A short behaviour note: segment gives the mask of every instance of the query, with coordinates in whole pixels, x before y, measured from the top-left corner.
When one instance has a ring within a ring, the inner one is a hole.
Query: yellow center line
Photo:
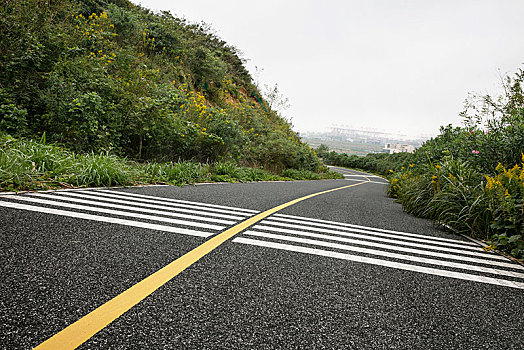
[[[226,241],[235,235],[272,214],[301,201],[323,194],[344,189],[362,184],[367,182],[360,183],[344,186],[311,194],[280,205],[253,216],[221,233],[213,237],[199,246],[147,277],[59,332],[39,345],[35,349],[41,350],[46,349],[74,349],[82,344],[119,317],[177,275]]]

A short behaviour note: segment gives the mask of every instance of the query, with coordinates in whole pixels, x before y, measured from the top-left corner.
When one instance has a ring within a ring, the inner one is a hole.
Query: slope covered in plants
[[[77,153],[106,152],[136,160],[212,162],[231,161],[244,166],[261,167],[279,173],[286,169],[319,172],[326,171],[315,154],[297,135],[286,120],[268,106],[254,84],[237,49],[220,39],[204,24],[191,24],[166,12],[154,13],[124,0],[66,0],[60,1],[21,0],[0,2],[0,131],[15,137],[39,139],[45,132],[47,142],[56,142]]]

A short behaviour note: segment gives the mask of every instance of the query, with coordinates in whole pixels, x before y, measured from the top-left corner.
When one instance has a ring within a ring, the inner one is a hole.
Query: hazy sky
[[[180,0],[131,0],[151,10],[168,10],[173,14],[193,22],[203,21],[213,26],[221,38],[241,50],[248,61],[248,68],[255,78],[255,66],[263,70],[258,78],[261,85],[278,83],[281,91],[289,100],[291,107],[282,114],[291,119],[296,130],[303,132],[321,130],[336,125],[382,129],[410,134],[437,134],[440,125],[461,123],[458,116],[468,92],[496,92],[500,86],[499,73],[513,73],[524,66],[524,20],[524,0],[494,0],[490,1],[444,0],[435,1],[425,0],[296,1],[280,0],[251,1],[227,0],[218,1]]]

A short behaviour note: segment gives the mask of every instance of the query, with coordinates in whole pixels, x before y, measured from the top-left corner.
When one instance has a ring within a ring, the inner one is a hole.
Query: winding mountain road
[[[0,251],[2,267],[0,321],[0,349],[62,349],[78,347],[84,349],[173,349],[177,348],[236,349],[312,348],[355,349],[524,349],[524,267],[481,247],[468,239],[440,231],[429,222],[403,213],[401,206],[385,195],[385,180],[377,176],[340,168],[332,168],[346,175],[344,180],[245,183],[74,190],[0,195]]]

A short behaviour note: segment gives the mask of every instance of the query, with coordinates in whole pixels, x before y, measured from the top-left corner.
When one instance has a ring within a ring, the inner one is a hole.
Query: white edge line
[[[368,181],[365,183],[372,183],[377,184],[386,185],[389,183],[374,181]],[[343,179],[346,181],[354,181],[356,182],[361,181],[363,180],[351,179]]]

